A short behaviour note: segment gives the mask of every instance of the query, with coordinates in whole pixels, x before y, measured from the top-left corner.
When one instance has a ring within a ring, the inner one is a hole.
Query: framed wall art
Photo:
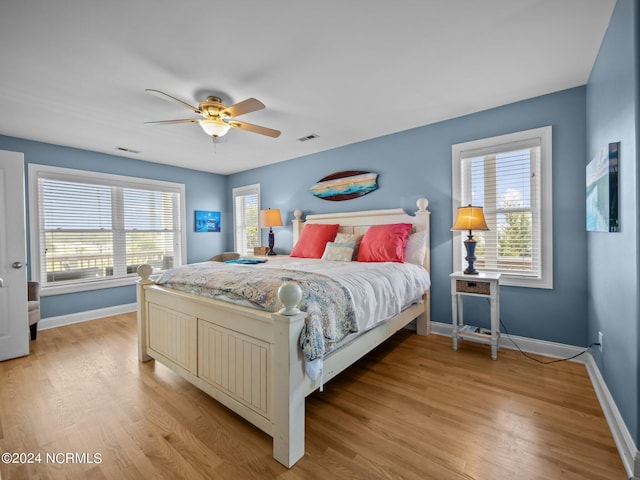
[[[221,217],[220,212],[214,211],[209,211],[195,210],[195,232],[220,232],[221,226]]]
[[[619,178],[619,156],[620,142],[609,143],[607,147],[603,148],[586,167],[586,223],[587,231],[612,232],[618,232],[620,227],[618,213],[619,194],[618,190]]]

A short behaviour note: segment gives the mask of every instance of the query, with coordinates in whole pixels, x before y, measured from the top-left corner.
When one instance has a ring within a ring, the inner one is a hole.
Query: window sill
[[[41,292],[41,297],[74,293],[112,288],[131,285],[133,286],[140,277],[137,275],[132,275],[125,277],[121,277],[114,279],[102,280],[87,280],[81,283],[76,283],[60,285],[54,285],[42,287]]]
[[[509,273],[503,271],[500,280],[500,284],[503,286],[510,286],[530,288],[547,289],[553,289],[553,283],[551,280],[544,278],[535,278],[520,276],[509,275]]]

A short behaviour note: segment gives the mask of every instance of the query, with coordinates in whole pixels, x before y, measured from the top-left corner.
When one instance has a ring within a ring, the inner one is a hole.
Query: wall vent
[[[301,142],[303,142],[318,138],[320,137],[317,134],[313,133],[299,138],[297,140]]]
[[[139,154],[140,152],[140,151],[123,147],[118,146],[116,149],[117,150],[124,152],[136,154]]]

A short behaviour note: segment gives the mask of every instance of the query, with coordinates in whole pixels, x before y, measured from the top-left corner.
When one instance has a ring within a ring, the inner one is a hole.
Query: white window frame
[[[146,189],[178,193],[180,205],[179,207],[180,223],[178,258],[175,258],[173,266],[178,266],[186,259],[185,184],[111,174],[35,164],[29,164],[28,168],[29,182],[30,265],[31,278],[38,279],[42,278],[41,267],[40,227],[41,223],[40,206],[40,197],[38,181],[41,177],[50,178],[54,177],[60,180],[82,183],[107,185],[114,187],[123,187],[137,189]],[[41,292],[42,296],[63,294],[102,289],[134,284],[139,277],[135,274],[125,276],[118,276],[114,278],[100,278],[95,280],[57,285],[42,285]]]
[[[252,255],[254,251],[248,251],[244,245],[240,245],[240,240],[243,230],[247,227],[243,224],[238,224],[238,216],[239,212],[236,211],[236,201],[237,197],[252,195],[257,195],[258,203],[258,213],[260,212],[261,206],[261,197],[260,184],[253,184],[240,187],[236,187],[232,189],[233,216],[234,234],[234,250],[242,255]],[[258,223],[258,234],[261,235],[260,230],[260,226]],[[259,214],[258,216],[258,222],[259,220]]]
[[[530,146],[532,142],[540,144],[540,152],[539,172],[536,172],[539,188],[538,192],[532,192],[532,196],[538,195],[540,219],[540,231],[533,235],[539,239],[541,272],[539,277],[517,275],[507,270],[490,270],[498,271],[502,274],[500,282],[505,285],[536,288],[553,289],[553,283],[552,184],[552,126],[548,126],[539,128],[452,145],[452,225],[457,213],[458,207],[462,206],[462,159],[472,157],[496,154],[516,149],[526,145]],[[453,271],[460,271],[464,269],[463,260],[465,255],[464,244],[464,232],[453,232]]]

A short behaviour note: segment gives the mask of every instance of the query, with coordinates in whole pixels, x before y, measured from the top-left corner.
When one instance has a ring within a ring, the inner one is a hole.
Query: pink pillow
[[[327,242],[333,242],[339,228],[339,224],[309,224],[304,227],[297,243],[290,254],[291,257],[316,258],[322,258]]]
[[[404,256],[405,248],[412,224],[406,223],[400,223],[398,224],[392,224],[372,226],[367,230],[361,242],[357,260],[360,262],[395,262],[404,263]]]

